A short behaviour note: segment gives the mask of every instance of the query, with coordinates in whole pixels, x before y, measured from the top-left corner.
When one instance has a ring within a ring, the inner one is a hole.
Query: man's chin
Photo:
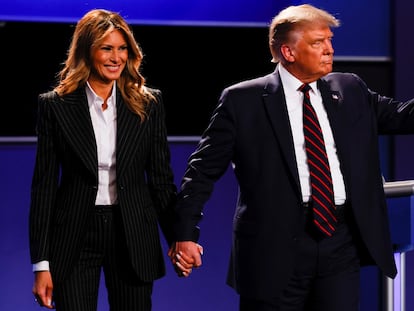
[[[326,64],[323,69],[322,72],[323,70],[325,76],[327,74],[331,72],[332,72],[333,68],[333,66],[331,62],[330,64]]]

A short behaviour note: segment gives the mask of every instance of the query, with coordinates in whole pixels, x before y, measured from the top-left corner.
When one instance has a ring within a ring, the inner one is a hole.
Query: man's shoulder
[[[362,81],[360,77],[357,74],[349,72],[332,72],[321,78],[322,81],[331,82],[335,82],[339,81],[344,82],[357,82]]]
[[[263,76],[256,77],[238,82],[226,87],[226,90],[232,91],[233,90],[255,90],[253,89],[263,90],[265,86],[266,86],[271,83],[276,83],[278,80],[277,74],[275,72],[271,73],[270,73]]]
[[[322,84],[327,85],[330,89],[337,90],[351,90],[360,89],[367,90],[367,85],[357,74],[349,72],[333,72],[325,76],[320,79]]]

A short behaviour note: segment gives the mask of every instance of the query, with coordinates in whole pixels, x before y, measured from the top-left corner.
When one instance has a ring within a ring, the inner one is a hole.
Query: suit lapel
[[[324,79],[318,80],[318,87],[321,93],[323,102],[329,121],[336,147],[337,152],[341,165],[346,167],[341,171],[345,172],[349,172],[348,160],[352,154],[351,150],[345,146],[352,146],[349,142],[350,136],[349,134],[351,130],[349,124],[353,124],[348,120],[349,116],[346,111],[341,93],[339,90],[332,89],[328,83]]]
[[[122,175],[130,164],[131,161],[134,157],[141,143],[144,130],[148,124],[148,120],[142,123],[138,115],[132,112],[125,104],[119,91],[117,91],[117,157],[117,174],[118,178]],[[150,112],[148,112],[148,117],[150,117]]]
[[[269,119],[275,135],[277,139],[282,147],[282,153],[295,180],[300,192],[300,186],[298,173],[296,165],[296,160],[293,140],[283,88],[281,84],[279,75],[276,70],[275,73],[268,76],[268,78],[263,95],[264,106],[268,114]],[[338,155],[342,168],[342,172],[349,172],[349,162],[352,155],[352,150],[345,147],[353,144],[349,144],[349,133],[353,129],[349,128],[352,123],[348,118],[356,116],[351,116],[346,111],[340,90],[331,89],[330,85],[324,79],[318,80],[318,86],[321,92],[322,99],[328,116]]]
[[[56,111],[56,116],[63,132],[67,140],[74,152],[78,154],[80,158],[85,164],[85,165],[97,178],[97,150],[93,128],[86,95],[84,88],[79,88],[78,90],[70,94],[63,96],[59,104],[54,106]]]
[[[271,75],[269,75],[268,81],[265,87],[265,91],[263,95],[264,106],[268,114],[269,119],[275,135],[281,146],[281,151],[296,182],[298,191],[300,192],[299,176],[296,164],[296,158],[294,148],[293,138],[284,94],[278,71],[276,71]]]
[[[326,82],[322,80],[318,80],[318,87],[321,93],[323,103],[328,116],[329,122],[334,136],[335,142],[339,142],[347,138],[345,137],[346,131],[346,116],[342,109],[343,102],[342,97],[340,91],[332,90]]]

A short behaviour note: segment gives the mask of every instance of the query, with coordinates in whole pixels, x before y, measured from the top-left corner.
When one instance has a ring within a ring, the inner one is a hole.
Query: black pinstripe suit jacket
[[[97,149],[85,91],[83,87],[72,93],[60,98],[52,91],[39,96],[39,115],[37,129],[37,153],[32,184],[30,216],[29,222],[31,263],[48,260],[54,280],[61,280],[71,268],[79,253],[88,223],[88,219],[95,204],[98,182]],[[148,118],[143,122],[126,107],[118,89],[117,94],[117,110],[116,167],[118,199],[125,229],[126,241],[133,266],[140,278],[146,281],[151,281],[166,274],[158,229],[159,222],[168,242],[172,240],[170,225],[172,208],[176,197],[176,189],[170,164],[170,156],[164,119],[165,115],[160,91],[152,90],[158,99],[158,103],[152,103],[148,109]]]

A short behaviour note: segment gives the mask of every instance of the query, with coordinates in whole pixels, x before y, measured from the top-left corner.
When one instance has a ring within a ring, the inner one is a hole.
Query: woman
[[[143,55],[127,23],[119,14],[103,10],[91,10],[77,24],[64,67],[59,75],[59,82],[54,91],[39,95],[39,111],[37,129],[38,140],[36,161],[33,178],[30,217],[30,250],[35,276],[33,291],[36,300],[42,307],[73,311],[96,310],[101,268],[104,272],[110,310],[151,310],[151,296],[154,280],[166,274],[158,230],[159,224],[169,244],[173,241],[170,226],[176,193],[170,161],[162,100],[160,91],[146,87],[144,78],[139,71]]]

